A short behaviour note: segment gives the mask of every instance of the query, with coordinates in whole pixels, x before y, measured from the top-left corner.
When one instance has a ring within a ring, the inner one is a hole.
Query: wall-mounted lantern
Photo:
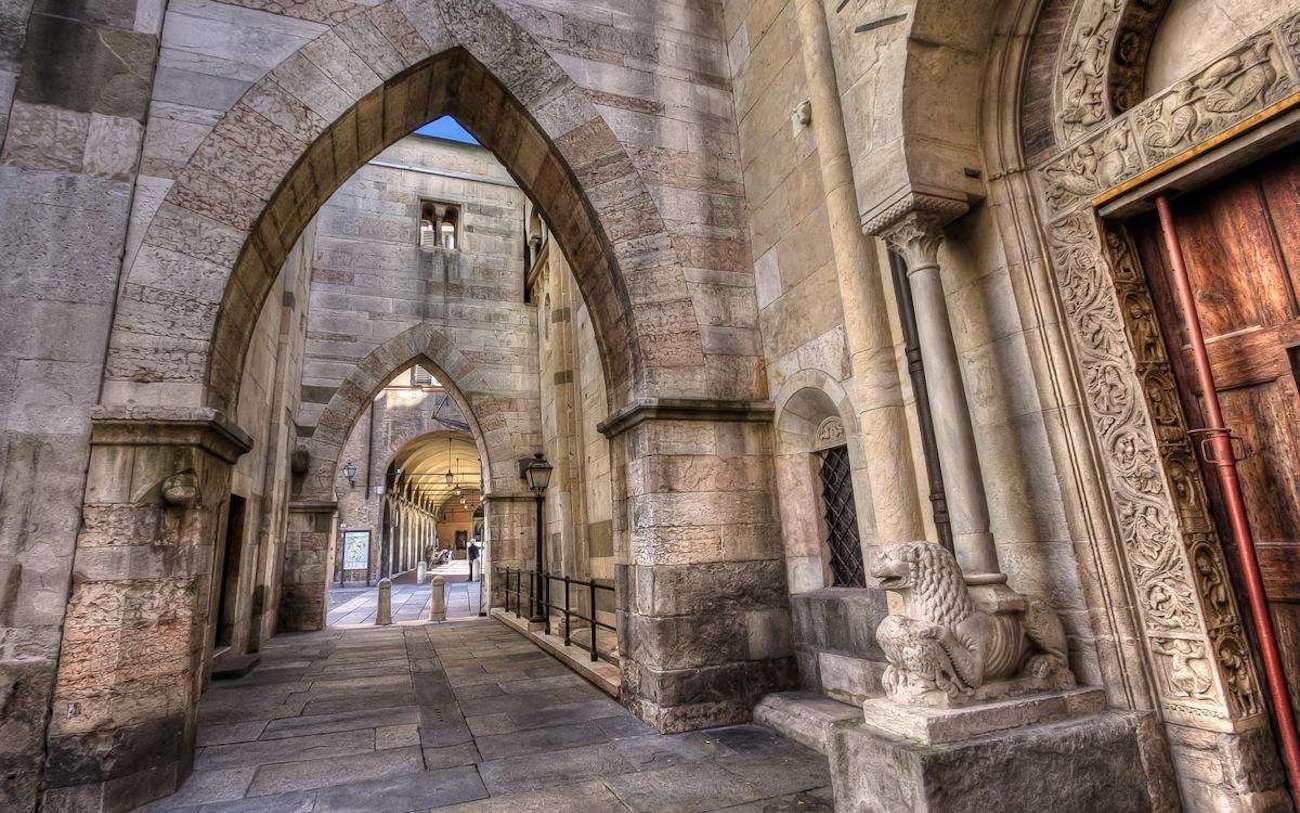
[[[349,461],[342,466],[342,472],[348,481],[350,487],[355,487],[355,479],[357,472],[357,467],[353,462]]]

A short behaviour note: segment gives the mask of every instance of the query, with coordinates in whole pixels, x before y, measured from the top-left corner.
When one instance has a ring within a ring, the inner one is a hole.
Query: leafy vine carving
[[[1185,424],[1159,328],[1137,255],[1122,229],[1103,227],[1082,201],[1048,228],[1048,247],[1067,318],[1076,343],[1087,402],[1103,453],[1142,621],[1159,671],[1162,702],[1169,714],[1189,721],[1255,713],[1244,710],[1258,708],[1258,691],[1250,664],[1239,657],[1236,638],[1210,636],[1239,626],[1219,547],[1206,513],[1204,495],[1187,442]],[[1189,527],[1199,532],[1185,537]]]

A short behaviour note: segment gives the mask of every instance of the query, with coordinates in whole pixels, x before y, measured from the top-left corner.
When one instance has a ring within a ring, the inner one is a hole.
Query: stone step
[[[783,736],[825,754],[831,726],[840,721],[861,721],[863,716],[861,708],[839,702],[813,692],[803,691],[768,693],[754,709],[754,721],[773,729]]]
[[[883,660],[856,657],[853,653],[832,650],[814,651],[809,654],[815,656],[818,687],[828,698],[857,707],[867,699],[881,695],[883,691],[881,681],[887,663]],[[806,684],[804,688],[815,688]]]
[[[239,654],[225,652],[215,658],[212,665],[211,679],[215,681],[232,680],[244,677],[252,671],[260,662],[260,655],[255,653]]]

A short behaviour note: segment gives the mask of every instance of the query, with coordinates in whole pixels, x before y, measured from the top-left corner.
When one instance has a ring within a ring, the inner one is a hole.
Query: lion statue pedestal
[[[862,722],[837,724],[830,729],[827,748],[837,809],[937,813],[959,810],[1151,810],[1155,799],[1176,797],[1160,738],[1150,735],[1157,723],[1154,713],[1106,710],[1103,690],[1077,687],[1066,658],[1066,638],[1058,618],[1045,604],[1016,593],[1002,583],[968,585],[951,553],[932,543],[916,542],[884,549],[870,569],[882,587],[902,597],[901,611],[884,619],[877,628],[877,640],[889,660],[882,681],[886,695],[864,701]]]
[[[880,588],[898,593],[904,602],[902,612],[888,617],[877,627],[877,639],[889,663],[882,680],[887,698],[899,705],[952,708],[1027,694],[1072,688],[1076,683],[1067,663],[1065,633],[1056,614],[1041,601],[1028,599],[999,583],[968,587],[953,556],[938,544],[914,542],[882,549],[871,566],[871,574],[880,580]]]

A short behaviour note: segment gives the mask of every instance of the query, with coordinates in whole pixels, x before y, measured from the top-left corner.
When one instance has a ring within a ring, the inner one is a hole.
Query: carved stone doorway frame
[[[1202,731],[1267,739],[1266,716],[1255,665],[1225,565],[1222,545],[1213,522],[1147,281],[1124,222],[1103,219],[1098,210],[1106,201],[1164,175],[1215,147],[1300,105],[1300,14],[1292,13],[1242,41],[1194,74],[1135,104],[1134,71],[1116,63],[1116,37],[1151,37],[1160,14],[1139,15],[1134,9],[1151,6],[1134,0],[1079,0],[1073,3],[1056,49],[1050,80],[1055,147],[1030,158],[1025,177],[1009,179],[1012,195],[1025,194],[1043,241],[1048,277],[1058,298],[1104,483],[1156,701],[1166,722]],[[1219,81],[1248,70],[1260,80],[1247,86]],[[1263,776],[1245,780],[1256,791]],[[1081,99],[1102,102],[1081,108]]]

